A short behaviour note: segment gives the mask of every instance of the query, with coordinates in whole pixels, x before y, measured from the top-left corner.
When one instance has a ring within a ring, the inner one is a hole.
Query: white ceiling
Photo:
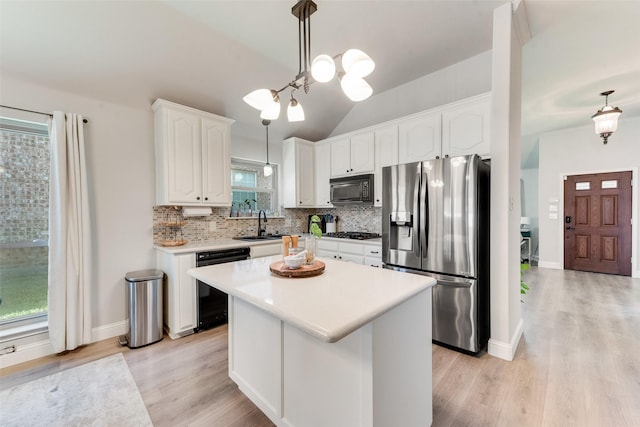
[[[258,112],[244,103],[241,97],[259,87],[282,88],[298,72],[297,19],[289,12],[295,1],[0,1],[0,72],[44,85],[109,101],[147,109],[158,96],[236,119],[235,131],[260,139],[263,134]],[[623,110],[623,116],[640,115],[640,1],[553,1],[525,0],[532,38],[523,50],[523,166],[537,166],[536,135],[541,132],[590,123],[589,117],[604,103],[597,94],[610,88],[617,91],[609,100]],[[367,78],[377,94],[492,48],[492,10],[506,0],[390,1],[316,1],[319,10],[312,16],[312,56],[323,52],[335,54],[354,46],[366,51],[377,63],[376,71]],[[309,94],[301,97],[307,119],[301,123],[289,124],[283,116],[271,125],[273,135],[283,137],[294,135],[313,140],[328,136],[352,107],[335,81],[322,87],[312,86]]]

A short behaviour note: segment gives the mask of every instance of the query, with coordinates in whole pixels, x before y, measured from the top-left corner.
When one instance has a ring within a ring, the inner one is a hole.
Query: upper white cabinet
[[[436,112],[422,114],[400,121],[399,126],[399,151],[398,158],[400,164],[420,161],[435,158],[441,155],[441,113]]]
[[[315,207],[315,199],[314,145],[312,142],[293,137],[283,141],[282,177],[283,199],[283,206],[286,208],[300,208]]]
[[[315,142],[314,147],[315,185],[315,201],[316,207],[321,207],[328,208],[333,207],[330,201],[330,187],[331,165],[331,147],[329,142]]]
[[[398,121],[399,131],[399,151],[398,159],[400,164],[432,159],[445,156],[454,156],[472,154],[478,154],[484,157],[490,157],[490,115],[491,101],[490,94],[485,94],[412,116]]]
[[[335,139],[331,140],[331,177],[336,177],[354,174],[371,173],[374,171],[374,131],[355,133],[343,138]]]
[[[486,96],[481,98],[466,102],[461,103],[445,109],[442,113],[442,155],[455,156],[469,154],[478,154],[485,157],[490,155],[490,111],[491,105],[489,96]]]
[[[375,159],[374,192],[374,206],[382,207],[382,168],[386,166],[398,165],[398,139],[399,131],[397,123],[375,129]]]
[[[234,120],[170,102],[159,98],[153,105],[155,125],[156,177],[156,204],[161,205],[190,205],[229,206],[231,202],[230,173],[230,127]]]

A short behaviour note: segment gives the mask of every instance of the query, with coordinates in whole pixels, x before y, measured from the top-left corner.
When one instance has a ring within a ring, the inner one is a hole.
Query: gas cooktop
[[[338,238],[349,239],[364,240],[378,238],[382,236],[376,233],[362,232],[330,232],[323,235],[327,237]]]

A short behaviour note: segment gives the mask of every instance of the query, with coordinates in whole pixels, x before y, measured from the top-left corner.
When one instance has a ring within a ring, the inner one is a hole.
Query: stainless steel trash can
[[[135,348],[151,344],[160,341],[163,336],[163,284],[164,272],[154,269],[149,269],[130,272],[126,273],[125,278],[127,285],[127,308],[129,316],[129,330],[127,334],[119,337],[120,344]]]

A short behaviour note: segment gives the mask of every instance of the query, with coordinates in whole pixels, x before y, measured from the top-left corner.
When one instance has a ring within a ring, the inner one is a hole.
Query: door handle
[[[565,227],[566,230],[570,230],[574,229],[574,227],[568,226]]]

